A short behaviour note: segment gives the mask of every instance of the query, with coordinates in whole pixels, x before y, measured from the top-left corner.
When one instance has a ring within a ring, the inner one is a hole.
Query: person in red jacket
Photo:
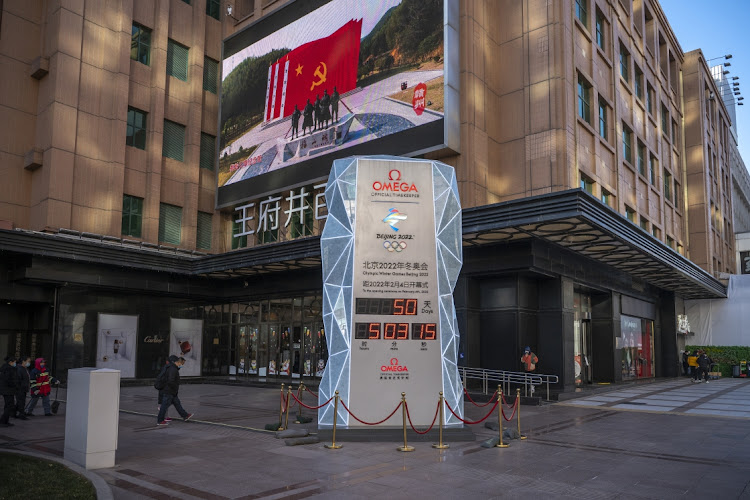
[[[521,357],[521,362],[523,366],[525,372],[531,372],[535,371],[538,361],[538,357],[531,351],[530,347],[527,346],[524,351],[524,355]]]
[[[31,398],[25,409],[26,416],[33,416],[33,411],[39,398],[41,397],[45,416],[52,416],[49,394],[51,393],[51,384],[59,384],[59,380],[51,376],[46,366],[46,362],[44,358],[37,358],[35,361],[35,367],[30,374],[30,388]]]

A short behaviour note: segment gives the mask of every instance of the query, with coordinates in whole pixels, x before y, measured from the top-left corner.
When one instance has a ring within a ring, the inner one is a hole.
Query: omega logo
[[[373,190],[377,191],[398,192],[418,192],[416,185],[414,183],[400,182],[402,175],[400,170],[394,169],[388,172],[388,181],[382,182],[378,181],[374,181],[372,185]]]
[[[408,372],[407,366],[398,365],[400,364],[397,358],[391,358],[388,365],[381,365],[381,372]]]

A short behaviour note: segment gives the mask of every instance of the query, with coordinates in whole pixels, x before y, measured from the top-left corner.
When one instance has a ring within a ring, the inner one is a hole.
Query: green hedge
[[[721,371],[723,377],[732,377],[732,365],[739,365],[742,359],[750,363],[750,347],[746,346],[710,346],[686,345],[685,349],[691,353],[697,350],[704,350],[707,354],[714,362],[719,364],[719,371]]]

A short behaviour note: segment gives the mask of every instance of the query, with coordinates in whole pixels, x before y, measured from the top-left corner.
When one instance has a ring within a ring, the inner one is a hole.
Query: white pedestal
[[[68,380],[65,431],[64,458],[88,469],[93,469],[114,467],[118,438],[120,381],[120,371],[111,369],[81,368],[68,370]]]

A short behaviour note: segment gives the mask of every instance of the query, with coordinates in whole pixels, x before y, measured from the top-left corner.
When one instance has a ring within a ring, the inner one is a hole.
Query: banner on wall
[[[170,347],[169,354],[185,358],[186,362],[184,366],[180,369],[181,376],[201,376],[202,341],[203,321],[201,320],[170,318]]]
[[[120,370],[122,378],[134,378],[137,342],[138,316],[106,314],[99,313],[98,318],[97,354],[96,367]]]

